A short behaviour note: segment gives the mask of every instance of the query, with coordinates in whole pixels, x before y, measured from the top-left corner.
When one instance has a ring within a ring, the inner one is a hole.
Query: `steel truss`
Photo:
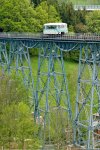
[[[33,88],[33,85],[32,70],[30,61],[29,50],[28,52],[28,47],[26,47],[19,41],[20,42],[15,41],[14,43],[14,41],[10,43],[9,59],[9,66],[8,70],[9,72],[14,71],[17,73],[15,74],[22,76],[24,83],[27,86],[25,87],[29,87],[31,85]]]
[[[9,61],[8,56],[6,44],[6,42],[0,42],[0,64],[2,72],[1,75],[3,72],[3,75],[6,70],[7,72],[8,63],[9,65],[8,59]]]
[[[29,49],[28,44],[26,47],[25,44],[21,41],[10,41],[6,42],[0,43],[0,65],[4,74],[5,73],[7,72],[10,76],[12,74],[14,75],[12,76],[17,75],[18,78],[19,76],[19,79],[23,80],[24,83],[26,88],[29,89],[29,93],[31,93],[30,96],[31,99],[35,99],[34,89],[33,80],[32,70],[31,66],[29,53]],[[32,103],[33,105],[33,100]]]
[[[81,44],[80,47],[79,69],[78,82],[78,86],[76,102],[76,114],[74,124],[75,125],[74,132],[74,143],[79,146],[83,147],[88,150],[92,150],[96,148],[100,148],[100,45],[95,43],[90,43],[92,44],[86,43],[88,44]]]
[[[55,44],[48,42],[46,43],[41,45],[41,50],[39,51],[38,72],[37,78],[36,93],[35,111],[36,121],[41,124],[42,124],[42,127],[43,133],[41,133],[42,139],[44,140],[44,144],[52,144],[52,141],[55,141],[56,145],[57,143],[59,144],[64,143],[66,139],[66,131],[69,131],[71,127],[71,121],[70,123],[72,116],[70,102],[69,96],[68,89],[64,67],[63,57],[62,52],[59,48],[57,48]],[[66,142],[70,142],[70,136],[71,134],[69,133],[68,141]],[[63,136],[63,141],[61,141],[61,136]]]

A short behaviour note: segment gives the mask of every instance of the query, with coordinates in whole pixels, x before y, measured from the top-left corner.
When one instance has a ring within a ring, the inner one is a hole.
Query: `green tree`
[[[42,0],[31,0],[31,3],[34,3],[35,8],[36,7],[40,4]]]
[[[3,147],[5,150],[8,146],[10,150],[11,147],[11,143],[15,140],[13,139],[16,138],[17,124],[16,115],[17,117],[17,106],[16,104],[12,104],[10,105],[6,105],[3,109],[1,114],[0,115],[0,143],[1,141],[0,146],[4,146]]]
[[[18,121],[17,136],[18,141],[19,145],[19,149],[21,147],[22,149],[26,148],[27,149],[32,148],[37,149],[39,146],[39,140],[36,136],[34,138],[34,135],[36,135],[37,132],[38,134],[38,126],[36,126],[36,124],[34,122],[32,114],[31,114],[29,106],[22,102],[18,105],[18,118],[17,122]],[[32,144],[29,144],[30,143]]]
[[[81,10],[75,11],[75,18],[76,16],[75,22],[77,23],[81,23],[85,25],[86,23],[86,18],[87,12],[84,8],[84,10]]]
[[[38,127],[34,124],[33,115],[32,117],[30,106],[28,102],[28,93],[21,82],[16,79],[15,80],[9,77],[4,76],[0,78],[0,148],[2,145],[4,149],[8,149],[6,148],[12,149],[16,148],[17,149],[21,148],[23,149],[25,145],[26,144],[27,148],[31,148],[32,146],[37,147],[39,146],[39,142],[38,137],[34,137],[34,132],[36,132],[38,131]],[[26,143],[27,138],[28,139],[29,139],[28,143]],[[13,146],[16,144],[16,147]]]
[[[35,27],[38,23],[36,19],[35,18],[36,14],[34,9],[33,8],[30,4],[30,1],[28,0],[22,0],[24,1],[16,0],[11,0],[13,1],[9,0],[8,1],[4,0],[0,0],[0,28],[1,28],[6,32],[10,31],[27,32],[32,32],[36,31]]]
[[[58,0],[31,0],[31,3],[34,3],[35,7],[36,7],[41,3],[45,1],[49,4],[48,5],[58,6]]]
[[[31,0],[31,3],[35,4],[34,5],[34,7],[36,7],[40,5],[40,3],[45,2],[45,1],[48,2],[51,0]]]
[[[38,31],[42,31],[43,30],[42,27],[43,29],[43,25],[44,23],[53,22],[60,22],[61,20],[59,15],[56,10],[54,6],[50,5],[48,6],[47,2],[45,1],[46,2],[42,2],[36,9],[36,14],[37,14],[36,18],[39,22],[38,26],[37,24],[37,29]]]
[[[75,25],[75,31],[78,33],[87,33],[88,31],[88,27],[82,23],[79,23]]]
[[[47,4],[50,5],[54,6],[58,11],[58,7],[59,5],[58,0],[47,0]]]
[[[73,7],[73,4],[69,2],[67,3],[62,3],[59,7],[59,12],[61,16],[62,22],[64,22],[68,24],[68,27],[70,25],[74,25],[75,23],[75,11]]]
[[[91,32],[96,33],[100,33],[100,11],[92,11],[94,12],[90,12],[86,17],[86,23],[88,27],[88,31]]]

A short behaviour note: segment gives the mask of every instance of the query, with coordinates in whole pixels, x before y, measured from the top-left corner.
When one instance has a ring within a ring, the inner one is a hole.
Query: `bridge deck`
[[[100,42],[100,35],[98,34],[78,34],[80,33],[76,34],[68,34],[63,36],[59,35],[55,35],[49,36],[40,34],[28,33],[0,33],[0,39],[3,40],[27,40],[42,41],[61,41],[59,42],[63,41],[68,42],[66,41],[71,41],[86,42],[84,41],[91,42]]]

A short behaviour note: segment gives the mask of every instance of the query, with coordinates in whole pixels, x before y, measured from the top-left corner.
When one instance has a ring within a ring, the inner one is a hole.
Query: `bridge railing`
[[[9,38],[37,38],[38,36],[38,38],[43,34],[37,33],[33,33],[29,32],[31,33],[25,32],[26,33],[22,32],[24,33],[16,32],[1,32],[0,35],[0,37]]]
[[[74,5],[74,9],[77,10],[85,10],[83,9],[88,10],[100,10],[100,5]]]
[[[65,40],[69,39],[73,40],[76,39],[74,40],[78,39],[80,40],[84,39],[82,40],[86,39],[95,40],[99,40],[100,42],[100,34],[98,33],[99,34],[95,33],[69,33],[65,35],[44,35],[41,33],[15,33],[17,32],[9,33],[2,33],[4,32],[0,33],[0,38],[9,38],[7,39],[11,38],[18,39],[23,39],[21,38],[26,39],[32,39],[30,38],[35,39],[60,39]]]

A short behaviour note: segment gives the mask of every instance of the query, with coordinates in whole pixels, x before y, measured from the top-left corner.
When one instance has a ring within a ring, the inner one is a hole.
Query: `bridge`
[[[74,5],[74,10],[84,10],[91,11],[100,10],[100,5]]]
[[[33,102],[35,106],[34,113],[35,119],[39,118],[37,123],[41,123],[40,116],[42,116],[44,121],[42,123],[43,128],[40,135],[41,135],[45,145],[48,139],[48,144],[52,144],[52,137],[50,129],[52,125],[52,118],[55,118],[55,130],[57,135],[61,131],[65,140],[66,135],[67,133],[67,144],[74,143],[76,146],[87,149],[87,150],[94,149],[100,146],[100,132],[99,134],[100,129],[100,35],[94,34],[75,34],[71,35],[69,34],[65,36],[45,36],[38,34],[26,33],[22,34],[16,33],[0,33],[0,63],[1,69],[3,73],[8,72],[9,75],[12,71],[16,71],[16,75],[22,74],[23,80],[25,85],[31,89],[33,97]],[[80,52],[79,59],[79,68],[77,85],[76,104],[75,112],[73,112],[70,102],[70,97],[66,77],[63,58],[63,52],[74,51],[72,50],[77,50]],[[38,69],[37,74],[37,78],[36,89],[34,86],[34,81],[33,77],[32,72],[31,63],[29,53],[33,48],[39,49]],[[94,113],[98,113],[99,119],[95,120],[93,117]],[[59,116],[61,116],[61,122],[59,122]],[[72,113],[75,113],[74,119],[73,117]],[[62,125],[62,128],[58,126]],[[74,139],[71,139],[73,135]]]

